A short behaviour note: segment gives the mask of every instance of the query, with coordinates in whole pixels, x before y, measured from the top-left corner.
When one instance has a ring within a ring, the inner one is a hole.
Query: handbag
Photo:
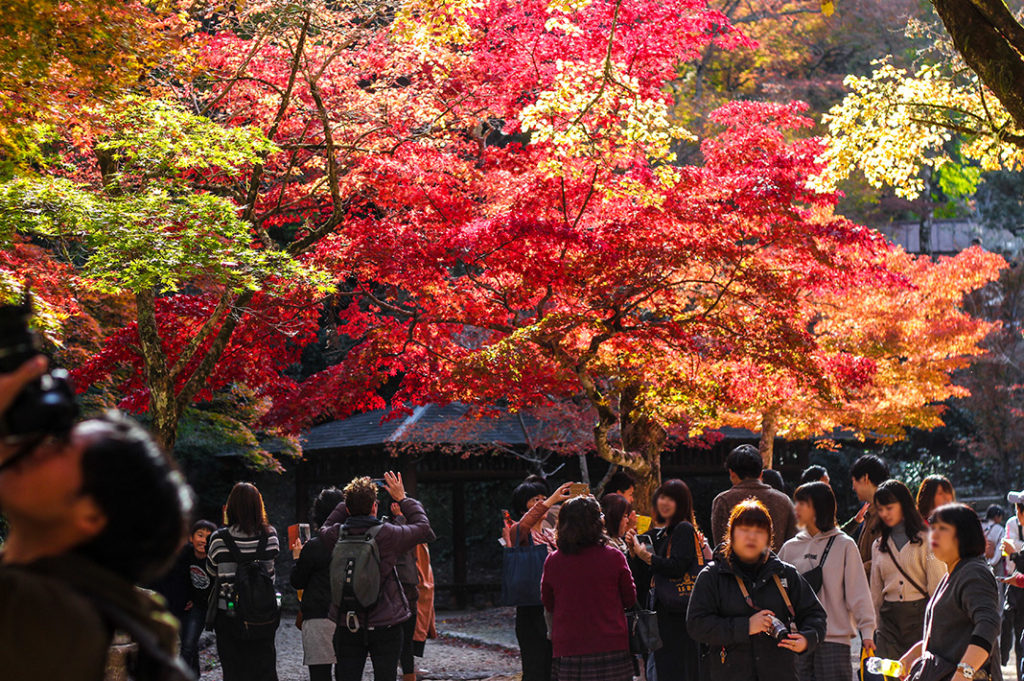
[[[629,635],[630,650],[631,654],[645,656],[663,647],[657,619],[657,615],[654,611],[642,609],[638,605],[626,611],[626,618]]]
[[[541,606],[541,581],[545,562],[548,556],[547,546],[534,543],[531,532],[528,545],[519,546],[519,529],[517,526],[514,545],[505,547],[503,551],[501,603],[506,606]]]
[[[833,535],[828,541],[824,551],[822,557],[817,566],[801,574],[804,579],[816,594],[820,591],[823,585],[823,567],[831,548],[835,540],[838,535]]]
[[[687,572],[681,577],[677,578],[654,574],[652,580],[653,601],[661,608],[668,612],[685,614],[696,578],[705,565],[703,550],[696,531],[694,531],[695,558]],[[668,541],[668,548],[665,558],[671,558],[672,539],[670,534]]]

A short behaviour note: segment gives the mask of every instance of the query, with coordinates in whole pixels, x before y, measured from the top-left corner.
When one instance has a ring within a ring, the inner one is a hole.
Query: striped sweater
[[[207,570],[211,576],[218,578],[222,584],[232,583],[237,569],[237,565],[228,547],[220,535],[225,529],[221,529],[211,537],[207,553]],[[231,526],[228,530],[235,541],[242,556],[251,556],[255,554],[259,543],[259,536],[245,536],[238,526]],[[273,579],[275,574],[274,567],[274,562],[280,550],[278,538],[275,530],[271,526],[264,553],[259,557]]]

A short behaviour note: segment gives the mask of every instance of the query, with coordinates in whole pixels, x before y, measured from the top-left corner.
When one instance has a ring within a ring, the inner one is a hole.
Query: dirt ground
[[[510,608],[497,608],[487,610],[464,612],[438,612],[436,625],[442,637],[427,642],[424,658],[417,658],[417,668],[419,681],[518,681],[520,677],[520,665],[514,630],[514,610]],[[277,634],[278,668],[279,681],[306,681],[308,674],[302,663],[301,633],[292,624],[293,617],[285,617]],[[201,681],[223,681],[214,645],[203,651]],[[1015,657],[1011,654],[1009,663],[1002,668],[1004,681],[1016,681]],[[851,666],[859,664],[859,644],[853,642]],[[373,678],[371,668],[367,663],[363,678],[368,681]]]
[[[520,664],[517,652],[502,644],[491,645],[481,644],[473,633],[455,632],[459,639],[444,636],[427,642],[424,657],[417,660],[418,678],[423,680],[454,681],[484,680],[491,681],[513,681],[519,676]],[[302,663],[302,651],[301,634],[286,617],[277,633],[277,665],[279,681],[306,681],[308,674]],[[201,681],[223,681],[214,645],[203,651]],[[368,680],[373,678],[371,667],[367,662],[363,678]],[[513,626],[513,619],[508,618],[506,626],[510,632]],[[443,614],[439,613],[438,626],[442,631]],[[502,619],[491,615],[484,620]],[[462,616],[462,622],[469,618]]]

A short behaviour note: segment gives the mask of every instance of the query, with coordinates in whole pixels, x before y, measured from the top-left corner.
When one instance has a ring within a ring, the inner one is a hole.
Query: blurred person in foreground
[[[173,680],[193,678],[176,653],[179,631],[164,605],[134,585],[152,581],[162,573],[184,543],[192,495],[179,472],[141,427],[116,412],[105,417],[77,423],[66,436],[46,436],[27,440],[5,433],[0,441],[0,506],[10,529],[0,555],[0,668],[4,681],[101,681],[115,630],[127,633],[139,646],[138,654],[125,670],[129,678]],[[24,388],[46,372],[46,359],[34,358],[14,372],[0,376],[0,415],[5,413]]]

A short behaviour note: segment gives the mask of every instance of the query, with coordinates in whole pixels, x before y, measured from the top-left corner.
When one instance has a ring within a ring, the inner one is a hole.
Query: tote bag
[[[652,579],[654,609],[660,607],[669,612],[682,614],[686,612],[697,576],[705,566],[703,551],[699,535],[694,530],[695,558],[688,571],[681,578],[671,578],[656,573]],[[671,537],[669,537],[666,558],[671,558]]]
[[[501,603],[506,606],[541,606],[541,581],[544,565],[549,552],[545,545],[534,543],[531,531],[529,538],[529,544],[519,545],[518,527],[514,537],[514,546],[504,547],[503,554]]]

